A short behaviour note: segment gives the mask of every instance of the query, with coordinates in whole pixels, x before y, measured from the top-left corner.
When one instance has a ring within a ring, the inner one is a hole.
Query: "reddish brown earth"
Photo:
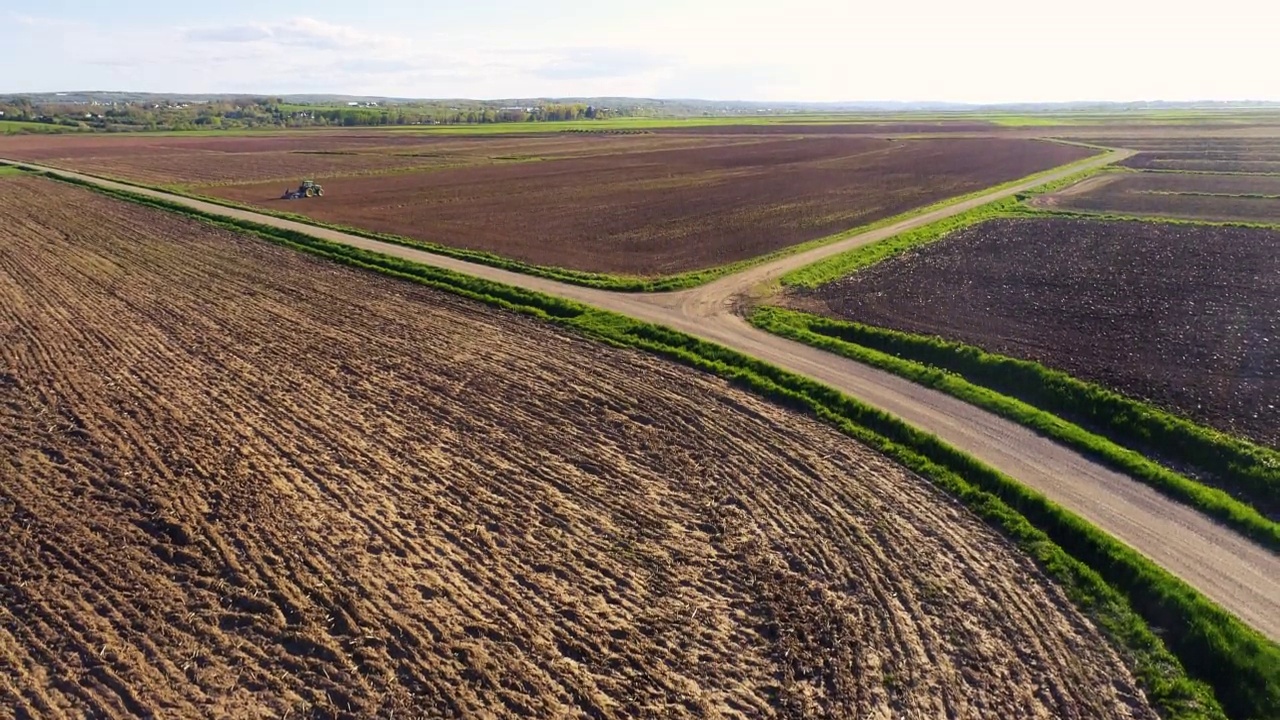
[[[1095,176],[1059,192],[1038,197],[1031,201],[1033,205],[1094,212],[1211,220],[1280,223],[1280,177],[1249,175],[1138,172],[1134,173],[1112,173]]]
[[[229,153],[294,152],[320,151],[369,153],[397,151],[402,148],[445,148],[449,150],[548,147],[553,149],[614,147],[618,148],[643,147],[650,143],[667,145],[697,144],[703,139],[656,138],[649,134],[627,135],[576,133],[453,135],[367,130],[357,131],[310,131],[290,133],[268,132],[221,136],[202,136],[131,134],[72,134],[16,135],[0,137],[0,152],[11,158],[38,161],[57,158],[130,156],[143,153],[206,152]]]
[[[325,181],[326,197],[320,202],[280,202],[281,187],[272,183],[210,189],[212,195],[275,210],[286,210],[315,219],[452,246],[486,251],[531,263],[592,271],[641,275],[662,275],[719,265],[761,255],[1086,157],[1093,151],[1078,147],[1037,141],[991,138],[910,140],[858,137],[781,138],[745,144],[632,153]]]
[[[302,133],[229,136],[81,135],[40,135],[0,137],[0,156],[145,184],[176,185],[241,183],[271,180],[296,182],[305,177],[327,178],[489,163],[688,147],[720,146],[758,141],[753,139],[574,134],[446,136],[374,131],[362,133],[311,131]]]
[[[1030,560],[930,485],[834,431],[706,376],[641,354],[595,345],[538,323],[414,286],[352,271],[187,220],[34,178],[0,179],[0,492],[0,708],[32,717],[422,716],[949,717],[1155,717],[1117,656]]]
[[[940,335],[1002,354],[1028,359],[1152,402],[1215,427],[1280,447],[1280,294],[1280,231],[1202,225],[1054,219],[1012,219],[988,222],[957,232],[941,241],[871,267],[799,299],[802,304],[837,317],[913,332]]]
[[[995,133],[1004,131],[1002,127],[986,122],[939,121],[935,122],[892,122],[886,123],[866,122],[844,123],[784,123],[763,125],[735,124],[708,126],[654,128],[652,132],[659,134],[704,135],[837,135],[860,134],[893,135],[922,133],[969,132]]]

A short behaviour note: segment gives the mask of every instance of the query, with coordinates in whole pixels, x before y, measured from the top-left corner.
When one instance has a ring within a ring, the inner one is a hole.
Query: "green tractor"
[[[295,190],[286,190],[281,199],[300,199],[323,196],[323,189],[321,185],[311,180],[307,179],[302,181],[301,185]]]

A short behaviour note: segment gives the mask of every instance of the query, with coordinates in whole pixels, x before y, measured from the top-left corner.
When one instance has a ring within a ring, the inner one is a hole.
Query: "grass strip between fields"
[[[1217,220],[1156,215],[1125,214],[1106,211],[1094,211],[1079,209],[1058,207],[1048,208],[1028,208],[1024,207],[1007,216],[1087,220],[1099,222],[1132,222],[1236,228],[1270,230],[1275,231],[1280,230],[1280,223],[1239,220]]]
[[[1280,716],[1280,648],[1135,551],[1044,497],[967,455],[889,415],[819,383],[717,345],[666,328],[558,298],[315,238],[306,234],[196,211],[183,205],[49,175],[53,178],[78,184],[110,196],[177,213],[345,264],[405,279],[561,325],[612,345],[649,351],[714,374],[789,407],[812,413],[927,478],[996,528],[1034,558],[1081,610],[1092,618],[1126,658],[1151,702],[1166,720],[1197,718],[1265,719]]]
[[[1096,154],[1079,160],[960,196],[951,197],[867,224],[724,265],[663,276],[649,277],[591,272],[528,263],[485,251],[458,248],[389,233],[374,232],[356,227],[320,221],[301,214],[269,209],[194,192],[189,187],[181,185],[149,185],[122,178],[68,170],[78,174],[151,190],[157,190],[226,207],[248,211],[367,238],[404,246],[480,264],[575,285],[620,292],[669,292],[699,286],[755,266],[820,247],[913,218],[949,205],[1003,190],[1031,180],[1090,162],[1098,158]],[[1066,143],[1103,151],[1102,147],[1076,143]]]
[[[937,241],[951,233],[985,221],[1002,218],[1049,215],[1044,211],[1029,208],[1021,202],[1030,196],[1041,194],[1076,183],[1092,175],[1106,171],[1111,167],[1104,165],[1081,171],[1012,196],[994,201],[924,226],[888,237],[876,242],[854,248],[784,274],[779,280],[782,285],[807,288],[816,288],[839,279],[864,268],[923,245]],[[1072,164],[1079,165],[1092,158]]]
[[[1280,525],[1266,515],[1280,506],[1280,452],[1207,428],[1149,405],[1036,363],[985,352],[978,347],[769,306],[757,308],[748,320],[758,328],[870,365],[976,405],[1076,449],[1220,521],[1271,550],[1280,550]],[[1219,487],[1209,487],[1150,460],[1144,452],[1207,472]]]

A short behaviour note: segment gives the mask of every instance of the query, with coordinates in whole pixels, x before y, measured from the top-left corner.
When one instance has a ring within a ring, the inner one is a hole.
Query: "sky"
[[[305,2],[129,0],[43,0],[10,10],[0,1],[0,94],[76,90],[269,94],[318,93],[435,98],[495,98],[615,96],[804,102],[851,101],[1044,102],[1086,100],[1280,100],[1280,4],[1262,0],[1183,2],[1176,0],[1075,0],[1068,2],[917,0],[647,0],[631,3],[572,0],[417,0],[309,0]]]

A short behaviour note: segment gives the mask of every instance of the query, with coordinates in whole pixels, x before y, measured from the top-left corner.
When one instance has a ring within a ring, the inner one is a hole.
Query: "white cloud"
[[[620,47],[569,48],[552,52],[533,72],[536,76],[547,79],[574,80],[605,78],[621,78],[649,72],[670,65],[671,59],[643,49]]]
[[[328,50],[366,50],[374,48],[403,47],[407,44],[403,39],[392,35],[369,33],[347,26],[330,23],[307,17],[298,17],[277,23],[210,26],[189,28],[182,34],[186,40],[198,43],[265,43]]]
[[[272,38],[273,34],[269,28],[259,25],[232,25],[228,26],[207,27],[190,29],[184,35],[185,39],[196,42],[253,42]]]
[[[611,95],[776,100],[934,99],[985,102],[1018,100],[1280,98],[1270,34],[1280,22],[1280,5],[1249,4],[1253,0],[1216,0],[1212,8],[1170,5],[1152,0],[1079,0],[1068,8],[1000,0],[959,3],[931,0],[894,4],[852,0],[654,0],[644,5],[612,4],[591,13],[568,14],[569,1],[547,0],[535,10],[481,8],[482,3],[452,5],[448,12],[424,14],[416,3],[397,11],[395,2],[345,24],[314,17],[242,17],[176,27],[160,19],[66,20],[0,11],[0,42],[7,58],[41,57],[38,66],[11,73],[0,58],[0,92],[89,87],[160,91],[264,93],[323,92],[428,97],[505,97]]]

